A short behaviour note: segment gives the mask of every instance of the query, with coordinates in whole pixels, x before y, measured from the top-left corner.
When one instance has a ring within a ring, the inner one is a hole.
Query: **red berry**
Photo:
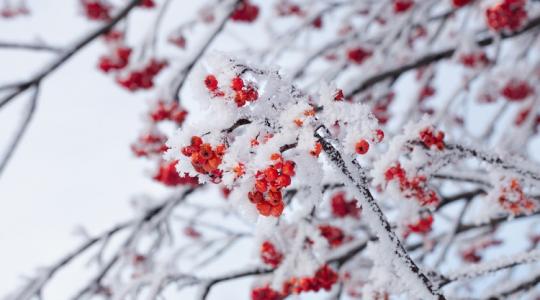
[[[394,0],[393,6],[395,14],[396,13],[402,13],[407,11],[414,5],[414,1],[412,0]]]
[[[239,22],[245,22],[250,23],[256,20],[258,16],[259,12],[259,7],[255,5],[254,5],[248,0],[242,0],[237,6],[235,10],[231,15],[231,19],[234,21]]]
[[[283,256],[270,241],[265,241],[261,246],[261,258],[264,263],[274,268],[276,268],[281,262],[283,258]]]
[[[232,79],[231,84],[231,88],[236,91],[240,91],[242,90],[244,86],[244,82],[243,82],[242,78],[238,77],[236,77]]]
[[[473,0],[452,0],[453,5],[456,7],[462,7],[468,5]]]
[[[216,91],[218,87],[218,82],[215,76],[211,74],[206,77],[204,82],[209,91]]]
[[[291,178],[289,176],[285,175],[280,175],[276,180],[276,185],[281,188],[289,186],[291,182]]]
[[[527,82],[518,80],[510,80],[503,88],[500,93],[509,101],[522,101],[526,98],[533,93],[533,89],[531,87]]]
[[[348,59],[353,62],[357,64],[361,64],[372,55],[372,52],[364,49],[360,47],[356,48],[355,48],[348,50],[347,55]]]
[[[369,144],[365,139],[361,139],[360,141],[356,143],[355,148],[356,153],[362,155],[367,153],[369,149]]]

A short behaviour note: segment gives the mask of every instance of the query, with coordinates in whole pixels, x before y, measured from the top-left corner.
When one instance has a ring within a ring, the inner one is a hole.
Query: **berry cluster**
[[[426,147],[431,148],[434,146],[439,150],[443,150],[444,148],[444,136],[445,136],[444,132],[440,131],[436,131],[433,129],[428,127],[420,131],[419,136],[419,137],[422,142]]]
[[[327,265],[322,265],[316,272],[313,277],[292,278],[286,281],[283,285],[282,291],[280,292],[273,289],[267,285],[253,289],[251,295],[251,300],[282,300],[293,294],[298,294],[306,292],[319,292],[321,289],[329,291],[334,284],[338,281],[339,277],[337,273]]]
[[[256,20],[259,14],[259,7],[251,3],[250,0],[242,0],[237,6],[236,8],[231,15],[231,19],[234,21],[239,22],[245,22],[250,23]]]
[[[471,0],[452,0],[452,3],[454,7],[462,7],[467,5],[471,3],[473,1]]]
[[[191,158],[192,165],[196,171],[202,174],[208,175],[213,183],[217,183],[221,182],[222,172],[219,168],[222,161],[222,158],[225,153],[225,145],[221,144],[218,145],[213,149],[211,145],[203,142],[202,138],[198,136],[193,136],[191,139],[191,145],[184,147],[181,151],[183,155]]]
[[[151,59],[146,66],[141,69],[137,70],[133,70],[128,73],[127,76],[121,77],[117,77],[116,81],[122,86],[127,89],[131,91],[135,91],[141,89],[151,89],[154,85],[154,78],[166,65],[167,67],[167,62],[161,60]]]
[[[348,216],[355,218],[357,218],[360,216],[361,210],[358,206],[356,199],[346,200],[344,192],[337,192],[331,199],[331,208],[333,216],[340,218],[344,218]]]
[[[498,203],[505,209],[514,215],[517,215],[521,213],[528,213],[533,212],[536,206],[534,202],[526,196],[522,188],[520,183],[516,179],[512,179],[507,187],[502,187],[500,195],[498,198]]]
[[[261,246],[260,253],[261,260],[266,264],[274,268],[276,268],[281,263],[283,258],[283,254],[277,250],[275,246],[270,242],[265,240]]]
[[[345,240],[345,235],[343,231],[338,227],[333,226],[329,225],[320,225],[319,228],[320,233],[328,242],[331,248],[335,248],[340,246],[341,245],[342,245]]]
[[[23,3],[22,1],[18,7],[13,7],[8,3],[10,2],[5,2],[3,7],[0,10],[0,17],[7,19],[30,14],[30,12],[28,8],[24,5],[24,1]]]
[[[250,84],[246,85],[243,79],[239,77],[234,77],[231,81],[230,86],[234,93],[234,101],[238,107],[243,107],[248,102],[252,102],[258,100],[258,91],[254,86]],[[226,94],[218,87],[219,83],[217,79],[214,75],[210,74],[206,76],[204,81],[206,88],[212,93],[214,97],[222,97]]]
[[[112,6],[105,1],[101,0],[80,0],[86,17],[91,20],[100,21],[105,21],[110,20],[110,13]]]
[[[484,67],[488,65],[489,65],[490,61],[486,55],[485,52],[481,51],[471,53],[463,54],[459,57],[459,62],[464,66],[472,69]]]
[[[132,144],[131,148],[134,154],[138,157],[146,157],[152,155],[159,155],[163,153],[169,149],[165,144],[167,137],[159,132],[155,131],[157,132],[152,132],[146,133],[139,137],[136,143]]]
[[[155,7],[155,3],[154,0],[141,0],[139,4],[137,5],[144,8],[151,8]]]
[[[527,18],[527,12],[525,8],[526,2],[525,0],[500,0],[498,3],[488,8],[485,13],[487,21],[487,24],[492,30],[500,32],[504,30],[509,31],[515,31],[521,28]]]
[[[430,213],[420,218],[417,223],[407,225],[407,229],[405,232],[405,236],[407,236],[411,233],[425,234],[431,231],[433,222],[433,217]]]
[[[250,85],[245,85],[243,80],[239,77],[234,77],[231,82],[231,88],[235,91],[235,95],[234,100],[238,107],[245,106],[246,102],[250,102],[254,101],[258,99],[258,93],[254,86]]]
[[[387,182],[394,180],[398,181],[400,189],[406,198],[414,198],[423,206],[435,204],[439,203],[439,199],[435,191],[428,189],[427,184],[427,180],[425,176],[419,175],[416,176],[411,179],[407,178],[406,172],[398,162],[395,166],[389,168],[385,173],[385,178]]]
[[[124,46],[120,46],[113,49],[112,53],[100,57],[98,66],[103,72],[107,73],[113,70],[120,70],[124,68],[128,65],[131,53],[132,53],[132,49]]]
[[[305,292],[317,292],[322,289],[328,291],[329,291],[334,284],[338,281],[339,277],[337,273],[331,268],[327,265],[322,265],[316,272],[313,277],[293,278],[284,283],[283,291],[282,294],[286,295],[295,294],[299,294]]]
[[[184,176],[180,176],[176,169],[176,165],[179,164],[177,160],[170,162],[161,162],[157,172],[154,176],[153,179],[167,186],[192,185],[198,185],[198,178],[190,176],[186,174]]]
[[[414,5],[414,0],[394,0],[393,5],[394,12],[398,14],[405,12],[412,8]]]
[[[182,108],[177,101],[166,102],[162,101],[158,101],[154,108],[150,113],[150,117],[153,122],[159,122],[167,120],[172,121],[179,125],[181,125],[185,120],[187,115],[187,111]]]
[[[372,52],[369,50],[365,49],[361,47],[357,47],[355,48],[349,49],[347,52],[347,58],[352,62],[357,64],[361,64],[367,59],[372,56]]]
[[[254,300],[283,300],[285,297],[281,295],[281,293],[272,289],[270,286],[266,285],[267,286],[255,288],[251,292],[251,299]]]
[[[254,189],[248,193],[248,197],[251,202],[256,205],[258,211],[261,215],[278,217],[282,214],[284,207],[282,189],[290,185],[291,183],[291,177],[295,175],[295,162],[288,160],[284,161],[280,154],[274,153],[270,159],[275,163],[261,171],[257,171],[255,178],[256,179]]]
[[[500,92],[508,101],[517,102],[525,100],[529,96],[534,92],[532,87],[526,81],[513,79],[507,82]]]

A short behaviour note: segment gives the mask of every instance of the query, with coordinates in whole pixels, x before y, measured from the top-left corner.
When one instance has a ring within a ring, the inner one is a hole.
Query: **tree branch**
[[[396,78],[408,71],[431,64],[440,60],[452,57],[456,50],[456,48],[452,48],[427,55],[416,60],[408,64],[404,65],[379,73],[367,78],[358,84],[346,97],[350,97],[355,95],[378,83],[391,78]],[[540,26],[540,16],[533,19],[520,30],[509,34],[501,34],[501,39],[505,39],[514,37],[520,35]],[[491,44],[495,41],[495,37],[488,37],[477,41],[478,46],[487,46]]]
[[[7,96],[0,100],[0,109],[5,105],[31,87],[31,86],[39,84],[42,80],[62,65],[80,50],[89,44],[99,36],[113,28],[118,22],[126,17],[132,9],[136,7],[140,0],[130,0],[126,6],[120,10],[118,14],[107,23],[98,28],[82,38],[42,70],[29,80],[19,85],[16,90],[9,94]]]

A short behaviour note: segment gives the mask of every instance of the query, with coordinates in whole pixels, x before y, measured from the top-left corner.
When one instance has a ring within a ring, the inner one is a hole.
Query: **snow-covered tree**
[[[60,271],[82,256],[92,253],[91,278],[79,286],[72,299],[224,299],[212,289],[249,277],[235,297],[255,300],[310,299],[538,299],[540,293],[538,208],[540,175],[538,148],[540,60],[540,2],[531,0],[213,0],[192,1],[200,8],[191,20],[178,20],[176,29],[166,33],[161,22],[175,18],[175,0],[80,0],[80,15],[95,25],[67,48],[55,47],[45,43],[1,42],[0,48],[54,52],[55,58],[41,70],[22,81],[1,85],[0,109],[31,94],[27,113],[0,163],[0,172],[6,167],[33,116],[40,89],[47,89],[44,80],[90,43],[103,43],[108,51],[96,59],[97,70],[133,94],[145,90],[152,99],[140,128],[140,136],[131,146],[135,156],[153,163],[150,179],[170,188],[167,197],[148,195],[139,197],[138,214],[98,235],[90,236],[76,249],[14,288],[6,300],[38,299]],[[0,15],[7,20],[31,14],[33,6],[22,1],[4,0]],[[137,10],[148,10],[148,32],[130,32],[129,21]]]

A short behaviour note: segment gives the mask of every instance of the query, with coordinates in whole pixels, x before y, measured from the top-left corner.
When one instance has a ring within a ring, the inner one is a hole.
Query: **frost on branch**
[[[277,70],[257,68],[235,59],[229,59],[218,55],[211,58],[197,73],[195,88],[199,104],[206,109],[205,115],[213,122],[204,121],[186,124],[167,144],[171,147],[166,156],[179,161],[178,170],[198,177],[200,182],[222,183],[231,191],[230,198],[242,212],[251,217],[258,215],[279,217],[287,206],[283,198],[283,189],[288,187],[303,186],[299,192],[304,200],[290,205],[290,215],[299,218],[307,215],[314,206],[319,205],[322,193],[320,188],[324,172],[322,163],[318,156],[320,147],[312,135],[318,123],[332,124],[331,129],[343,143],[346,153],[351,157],[355,156],[360,141],[366,144],[364,154],[368,151],[369,144],[380,143],[383,134],[365,106],[336,99],[337,89],[325,85],[317,98],[309,97],[287,83],[288,79],[283,77]]]

